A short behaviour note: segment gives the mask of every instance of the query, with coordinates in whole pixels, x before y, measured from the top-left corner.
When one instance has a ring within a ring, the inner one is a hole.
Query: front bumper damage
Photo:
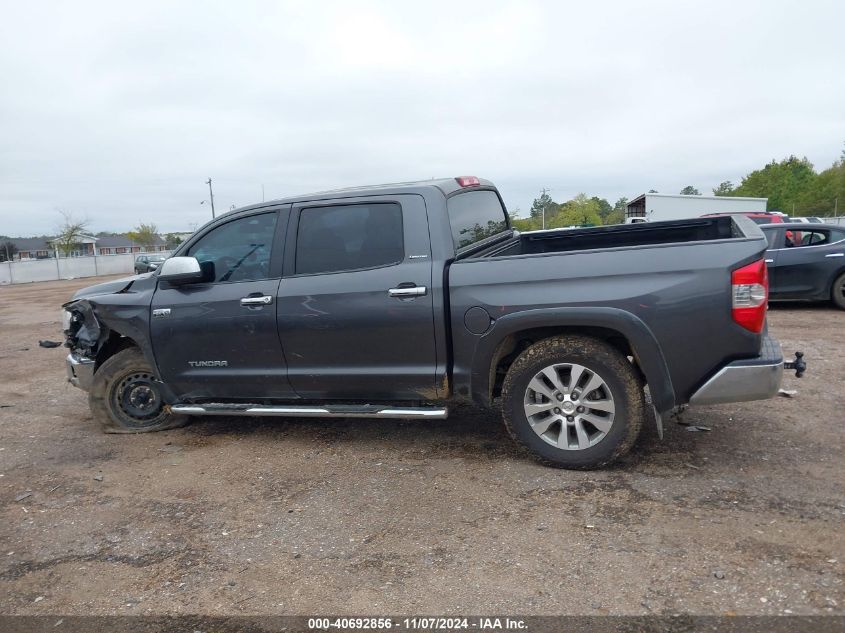
[[[95,367],[95,360],[79,356],[72,353],[66,357],[66,366],[68,382],[77,387],[86,391],[90,390],[94,375]]]
[[[108,335],[108,331],[101,327],[89,302],[84,300],[79,300],[63,305],[63,328],[66,339],[65,346],[69,348],[70,352],[66,358],[66,367],[68,382],[81,389],[88,391],[92,385],[96,362],[96,356]]]
[[[738,360],[727,364],[720,369],[691,396],[689,405],[703,405],[761,400],[769,399],[778,393],[781,384],[784,368],[799,370],[794,363],[784,363],[780,344],[772,337],[764,336],[760,354],[757,358]],[[796,375],[800,376],[805,368],[800,352],[799,360],[802,366]]]

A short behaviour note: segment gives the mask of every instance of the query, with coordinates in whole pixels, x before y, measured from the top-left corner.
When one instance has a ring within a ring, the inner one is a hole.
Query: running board
[[[446,419],[448,415],[448,408],[422,407],[394,407],[375,405],[328,405],[324,406],[290,405],[281,406],[244,404],[211,403],[200,405],[174,405],[170,408],[173,413],[187,415],[212,415],[274,417],[324,417],[355,418]]]

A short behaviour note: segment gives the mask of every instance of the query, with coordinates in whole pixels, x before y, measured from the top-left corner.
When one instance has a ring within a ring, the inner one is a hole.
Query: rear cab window
[[[488,190],[477,190],[459,193],[447,199],[447,211],[451,227],[455,250],[459,252],[475,244],[505,231],[509,228],[506,211],[496,192]]]

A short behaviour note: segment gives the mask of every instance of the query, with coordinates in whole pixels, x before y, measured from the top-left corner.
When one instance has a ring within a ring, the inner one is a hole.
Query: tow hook
[[[792,362],[784,362],[784,370],[795,370],[795,376],[798,378],[802,377],[805,372],[807,367],[805,362],[803,359],[804,353],[798,350],[795,354],[795,360]]]

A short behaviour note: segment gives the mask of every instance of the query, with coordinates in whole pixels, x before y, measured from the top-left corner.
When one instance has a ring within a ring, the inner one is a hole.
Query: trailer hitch
[[[795,370],[795,376],[798,378],[802,377],[807,368],[806,363],[803,359],[805,353],[799,351],[795,353],[795,360],[791,362],[784,362],[783,366],[785,370]]]

